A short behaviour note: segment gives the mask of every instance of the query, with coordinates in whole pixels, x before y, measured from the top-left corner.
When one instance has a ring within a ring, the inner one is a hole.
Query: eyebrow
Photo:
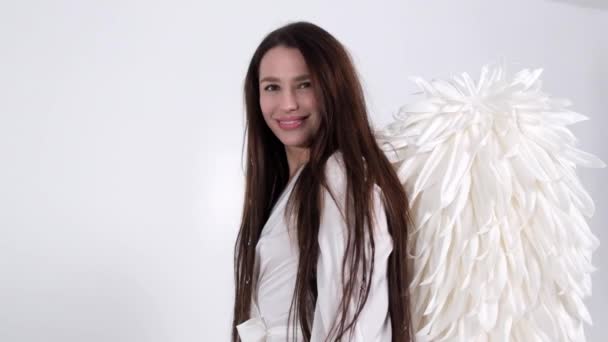
[[[261,82],[259,83],[268,82],[280,82],[280,79],[276,77],[270,76],[266,77],[265,77],[259,81]],[[293,81],[302,81],[300,80],[310,79],[310,76],[306,74],[305,75],[301,75],[293,78]]]

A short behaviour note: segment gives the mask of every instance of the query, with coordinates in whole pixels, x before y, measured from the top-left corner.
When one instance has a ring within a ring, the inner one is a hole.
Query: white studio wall
[[[242,83],[250,56],[265,34],[288,21],[307,20],[326,28],[349,48],[362,78],[373,122],[379,127],[387,123],[402,104],[412,101],[417,87],[406,78],[412,75],[443,78],[465,71],[475,76],[484,63],[506,60],[511,70],[544,67],[544,90],[573,101],[572,109],[592,118],[573,127],[581,148],[607,161],[608,99],[608,6],[602,1],[555,0],[477,1],[296,2],[96,1],[1,1],[0,5],[0,342],[228,341],[233,303],[232,253],[241,213],[243,189],[241,158],[243,138]],[[593,298],[586,301],[595,324],[587,329],[588,341],[600,342],[608,335],[608,249],[603,245],[594,253]],[[603,244],[607,241],[608,175],[605,169],[581,169],[580,176],[596,203],[596,212],[589,225]]]

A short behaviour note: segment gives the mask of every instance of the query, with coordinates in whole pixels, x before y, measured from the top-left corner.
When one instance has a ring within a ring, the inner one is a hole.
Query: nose
[[[287,90],[283,92],[281,100],[281,109],[286,112],[293,111],[291,110],[296,110],[298,107],[298,102],[295,93],[291,90]]]

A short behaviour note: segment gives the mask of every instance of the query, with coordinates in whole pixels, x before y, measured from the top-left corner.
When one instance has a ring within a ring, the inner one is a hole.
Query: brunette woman
[[[343,45],[322,28],[307,22],[296,22],[277,29],[264,38],[251,59],[244,85],[246,112],[246,186],[242,222],[235,247],[235,301],[232,341],[253,341],[412,341],[410,327],[406,249],[408,215],[406,195],[392,167],[377,144],[370,126],[361,85],[350,57]]]

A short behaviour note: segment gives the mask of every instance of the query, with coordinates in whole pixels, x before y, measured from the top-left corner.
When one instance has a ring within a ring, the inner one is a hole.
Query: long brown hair
[[[289,199],[289,211],[294,209],[296,234],[299,248],[299,260],[294,294],[289,316],[294,315],[293,325],[298,321],[305,341],[309,341],[317,294],[316,281],[316,265],[319,254],[318,237],[321,210],[322,186],[328,189],[324,172],[327,159],[336,151],[340,151],[345,167],[349,203],[346,214],[348,222],[348,242],[343,262],[344,293],[335,327],[337,339],[344,337],[354,325],[367,299],[372,278],[374,249],[372,230],[372,185],[377,184],[382,191],[388,226],[393,242],[393,249],[388,264],[389,309],[392,327],[392,341],[413,341],[409,308],[407,257],[406,249],[408,217],[406,196],[393,168],[377,144],[368,119],[364,97],[358,76],[348,53],[341,43],[325,30],[311,23],[297,22],[282,27],[268,34],[259,45],[251,60],[244,83],[246,115],[246,185],[242,221],[235,246],[235,299],[232,341],[240,341],[235,326],[250,318],[255,247],[272,208],[288,181],[289,171],[284,146],[266,125],[259,103],[259,68],[261,60],[267,51],[276,46],[295,48],[301,52],[309,69],[320,112],[321,125],[311,144],[309,161],[303,167]],[[350,299],[356,294],[359,299],[353,319],[347,321]],[[345,272],[346,267],[351,270],[361,270],[366,281],[361,288],[356,279],[356,272]],[[371,256],[367,255],[365,241],[371,241]]]

